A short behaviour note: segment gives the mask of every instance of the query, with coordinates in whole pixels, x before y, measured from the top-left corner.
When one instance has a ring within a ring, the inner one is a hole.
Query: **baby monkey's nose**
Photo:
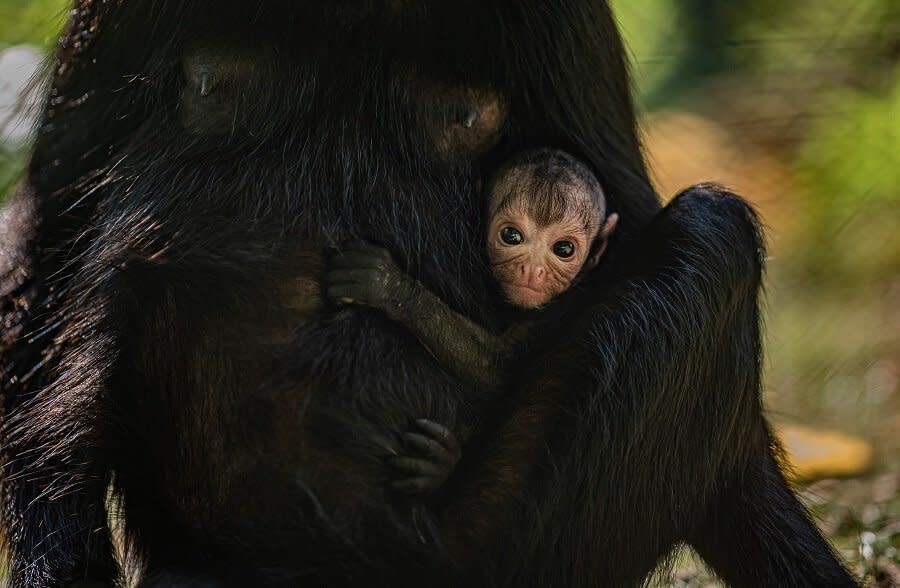
[[[523,285],[527,285],[529,287],[536,287],[543,284],[546,272],[544,267],[540,265],[534,265],[525,263],[520,265],[519,270],[519,277]]]

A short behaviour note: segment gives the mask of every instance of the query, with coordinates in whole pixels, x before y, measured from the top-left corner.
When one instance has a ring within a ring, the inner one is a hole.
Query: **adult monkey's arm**
[[[510,107],[510,126],[527,145],[558,145],[589,163],[604,186],[611,209],[622,218],[608,256],[596,270],[597,288],[576,316],[523,365],[520,399],[510,401],[509,415],[485,442],[482,456],[468,452],[444,518],[450,544],[467,575],[499,585],[627,586],[639,584],[678,540],[691,540],[723,576],[740,586],[853,585],[851,579],[791,493],[774,464],[760,397],[760,344],[758,298],[762,263],[758,224],[746,204],[721,190],[702,186],[676,199],[661,213],[641,152],[621,39],[607,3],[568,0],[541,11],[524,2],[506,3],[493,28],[502,28],[503,51],[482,51],[493,63]]]
[[[484,458],[473,463],[445,517],[451,545],[461,562],[518,561],[518,566],[506,580],[517,585],[635,585],[678,541],[691,540],[723,576],[739,586],[810,585],[855,585],[781,478],[773,459],[760,403],[758,292],[762,269],[762,247],[756,218],[745,202],[718,188],[700,185],[675,199],[645,231],[639,246],[622,259],[611,291],[597,293],[594,302],[546,347],[549,351],[532,358],[520,380],[523,392],[496,435],[487,442]],[[578,539],[606,532],[633,540],[624,542],[603,541],[603,551]],[[737,545],[752,558],[744,561],[733,547]],[[535,532],[550,525],[557,533]]]

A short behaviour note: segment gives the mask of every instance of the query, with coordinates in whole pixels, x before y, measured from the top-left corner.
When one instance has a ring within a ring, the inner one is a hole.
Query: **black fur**
[[[83,578],[110,582],[120,571],[112,553],[106,506],[120,507],[130,565],[141,565],[145,585],[396,585],[472,581],[475,585],[616,586],[637,584],[678,541],[691,541],[725,578],[739,586],[853,585],[781,478],[760,404],[758,295],[762,249],[756,218],[741,200],[715,187],[696,187],[661,211],[640,154],[621,43],[606,5],[592,0],[375,1],[202,0],[175,2],[79,0],[61,46],[26,184],[0,224],[0,378],[3,388],[3,512],[13,587],[59,586]],[[487,417],[406,333],[373,310],[324,308],[316,290],[321,249],[357,237],[379,242],[442,299],[484,325],[497,315],[482,257],[479,181],[514,152],[548,146],[566,150],[590,165],[621,219],[608,254],[524,363],[507,410]],[[480,423],[482,432],[439,505],[400,501],[384,489],[389,473],[383,461],[412,420],[422,416],[445,424]],[[257,47],[264,62],[238,98],[251,112],[224,134],[183,125],[183,58],[197,47]],[[442,88],[492,88],[508,108],[501,142],[484,156],[443,158],[430,129],[458,119],[457,106],[441,102]],[[118,501],[105,501],[111,483]]]

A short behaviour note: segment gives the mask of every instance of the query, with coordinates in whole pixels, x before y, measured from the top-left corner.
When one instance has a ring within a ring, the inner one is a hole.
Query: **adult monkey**
[[[110,582],[119,573],[110,546],[105,499],[110,481],[120,497],[129,553],[142,563],[144,585],[403,585],[443,579],[502,585],[630,585],[640,581],[675,542],[687,539],[729,581],[737,585],[853,585],[780,476],[760,407],[757,293],[762,266],[757,221],[741,201],[712,187],[697,187],[660,211],[640,154],[620,40],[606,5],[593,1],[381,2],[80,0],[65,34],[25,187],[7,212],[3,227],[2,336],[4,517],[14,586],[56,586],[83,580]],[[609,257],[528,359],[507,412],[480,423],[483,406],[441,371],[410,335],[370,310],[324,308],[317,283],[323,246],[361,237],[386,245],[409,271],[450,304],[484,324],[497,313],[479,260],[481,207],[476,187],[483,170],[521,149],[546,145],[567,149],[592,165],[622,221]],[[396,437],[417,417],[482,431],[444,496],[430,504],[400,502],[385,490],[384,454],[396,451]],[[225,84],[214,78],[216,56],[237,63]]]

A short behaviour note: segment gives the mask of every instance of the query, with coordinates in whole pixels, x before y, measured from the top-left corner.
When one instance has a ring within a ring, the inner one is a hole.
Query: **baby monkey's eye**
[[[514,227],[508,226],[501,229],[500,234],[501,240],[508,245],[517,245],[523,242],[523,236],[519,230]]]
[[[552,247],[554,254],[559,257],[565,259],[569,258],[573,256],[575,251],[575,245],[570,241],[557,241]]]

